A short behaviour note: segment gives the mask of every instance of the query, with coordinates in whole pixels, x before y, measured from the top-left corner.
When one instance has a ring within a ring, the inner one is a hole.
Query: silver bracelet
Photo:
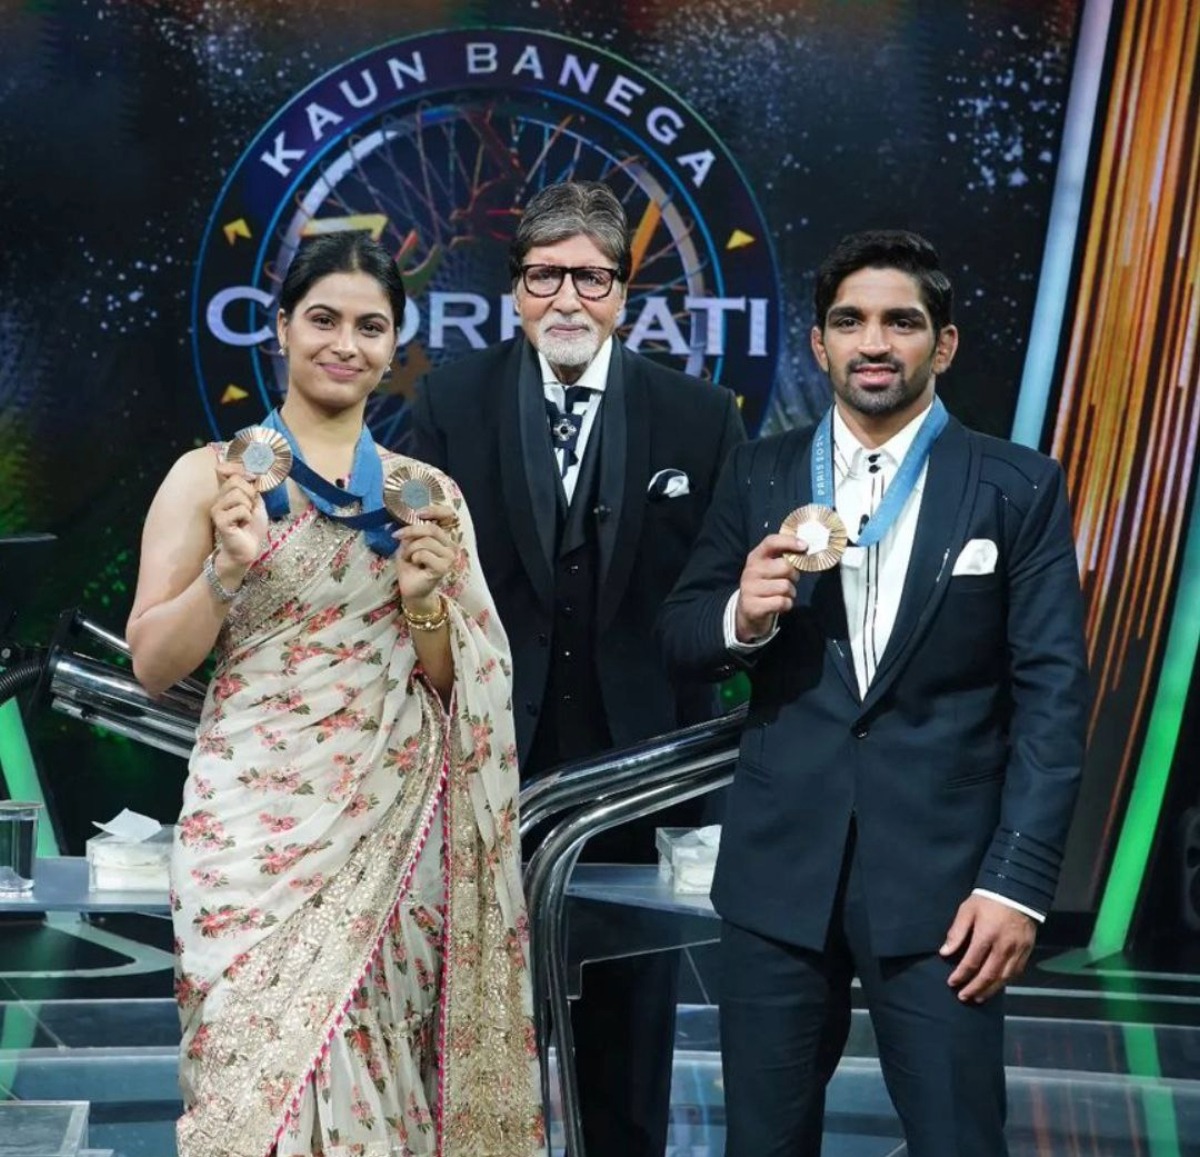
[[[229,590],[223,586],[215,568],[215,557],[219,548],[215,548],[204,560],[202,572],[211,589],[222,604],[228,604],[235,599],[240,589]]]

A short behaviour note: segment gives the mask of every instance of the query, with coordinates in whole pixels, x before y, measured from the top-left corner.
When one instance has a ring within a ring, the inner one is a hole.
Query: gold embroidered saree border
[[[440,1157],[531,1157],[545,1153],[546,1134],[540,1098],[536,1043],[526,955],[517,930],[506,926],[493,888],[496,866],[479,837],[466,773],[453,776],[446,792],[447,910],[442,978],[439,1089]]]

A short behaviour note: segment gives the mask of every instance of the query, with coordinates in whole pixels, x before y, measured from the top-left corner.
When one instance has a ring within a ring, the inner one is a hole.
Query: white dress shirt
[[[880,541],[866,549],[853,545],[869,517],[876,511],[930,410],[924,410],[879,448],[863,447],[834,407],[832,431],[836,509],[849,530],[850,542],[839,567],[852,658],[860,697],[865,698],[894,627],[913,547],[928,466],[924,464],[912,491],[896,519]],[[735,589],[725,609],[724,632],[727,649],[735,653],[748,654],[767,644],[779,630],[776,623],[764,637],[746,643],[736,638],[736,613],[738,594]],[[976,888],[976,894],[989,896],[1042,922],[1045,915],[995,893]]]
[[[865,697],[893,630],[913,547],[927,471],[923,465],[912,492],[891,527],[880,542],[867,548],[851,545],[843,556],[840,571],[850,644],[860,697]],[[836,507],[848,529],[852,545],[878,507],[929,411],[923,411],[878,449],[862,447],[835,409],[832,425]]]
[[[562,475],[564,449],[555,447],[554,452],[568,504],[571,502],[588,440],[600,409],[606,387],[612,352],[612,339],[610,335],[603,343],[575,385],[589,390],[586,402],[576,406],[574,414],[583,418],[575,449],[576,461],[567,467],[566,473]],[[565,410],[565,386],[558,380],[544,355],[539,350],[538,358],[542,374],[544,396],[561,410]]]

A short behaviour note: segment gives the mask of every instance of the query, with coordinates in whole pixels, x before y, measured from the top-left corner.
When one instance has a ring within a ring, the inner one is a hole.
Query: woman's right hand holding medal
[[[791,611],[795,597],[795,586],[799,571],[783,556],[807,552],[807,544],[793,534],[776,533],[767,536],[749,553],[740,579],[736,616],[736,634],[739,641],[749,643],[763,638],[773,631],[778,616]]]
[[[224,586],[238,586],[247,570],[261,552],[268,528],[268,518],[264,502],[254,483],[239,463],[221,462],[215,466],[220,485],[217,496],[209,511],[218,544],[213,557],[213,564]]]

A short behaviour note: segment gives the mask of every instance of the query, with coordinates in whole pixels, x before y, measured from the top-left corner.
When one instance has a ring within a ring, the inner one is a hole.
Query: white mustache
[[[563,325],[578,328],[594,335],[596,331],[595,323],[585,315],[577,314],[572,315],[556,314],[548,314],[542,320],[539,326],[539,330],[543,335],[555,326]]]

